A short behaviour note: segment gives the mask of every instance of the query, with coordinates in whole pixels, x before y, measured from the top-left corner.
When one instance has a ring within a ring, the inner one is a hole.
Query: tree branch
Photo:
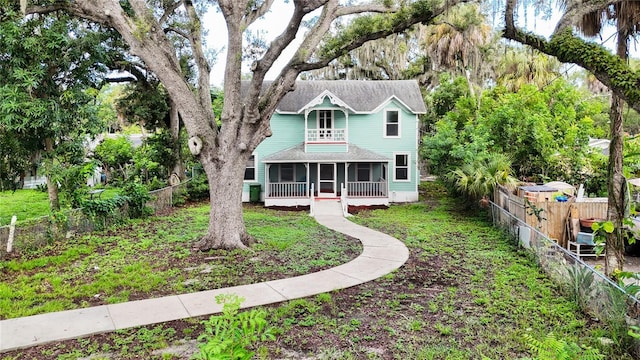
[[[306,2],[302,0],[294,0],[295,7],[293,14],[286,29],[276,38],[272,41],[264,56],[258,61],[254,65],[252,83],[248,94],[247,99],[255,99],[255,104],[248,104],[250,108],[258,110],[256,105],[262,88],[262,83],[266,74],[284,50],[295,38],[304,16],[322,6],[325,2],[320,0],[314,4],[316,7],[311,6]]]
[[[170,26],[168,27],[166,27],[162,30],[166,33],[172,32],[177,34],[182,37],[186,40],[190,40],[190,35],[186,32],[180,29]]]
[[[210,118],[215,118],[211,107],[210,80],[210,73],[211,69],[204,52],[203,48],[201,35],[202,31],[202,25],[191,0],[186,0],[184,2],[190,22],[189,35],[189,40],[194,53],[194,59],[198,68],[198,83],[199,99],[202,107],[210,114]],[[217,132],[217,126],[212,126],[214,132]]]
[[[428,23],[451,7],[461,3],[468,2],[468,0],[447,1],[445,5],[437,8],[429,6],[429,2],[419,1],[398,9],[387,15],[369,16],[356,18],[348,28],[337,36],[329,39],[315,52],[319,54],[317,61],[297,64],[301,71],[315,70],[327,66],[329,62],[361,46],[366,42],[386,37],[392,34],[404,31],[418,23]],[[376,11],[380,10],[379,6],[371,8]],[[364,11],[367,7],[360,7]],[[353,14],[352,10],[346,13]],[[337,12],[344,12],[342,9]]]
[[[630,107],[640,112],[640,78],[624,61],[602,46],[582,39],[574,35],[570,28],[566,28],[560,33],[555,33],[549,41],[539,36],[525,32],[515,26],[513,20],[513,6],[508,6],[515,0],[508,0],[505,16],[505,28],[503,32],[503,37],[527,45],[548,55],[553,56],[563,63],[574,63],[589,71],[615,94],[626,101]]]
[[[363,4],[361,5],[343,6],[339,7],[336,13],[336,17],[340,17],[350,15],[366,13],[390,13],[398,11],[398,7],[391,7],[383,5],[375,4]]]
[[[584,15],[592,12],[601,10],[611,3],[619,2],[620,1],[602,0],[575,0],[570,2],[569,7],[565,10],[554,31],[554,35],[562,32],[566,29],[576,25],[581,21]]]
[[[166,8],[165,11],[158,21],[160,25],[164,24],[167,20],[174,12],[179,7],[184,4],[184,0],[178,0]]]
[[[253,10],[246,15],[242,21],[242,27],[246,28],[254,22],[259,18],[265,15],[273,4],[274,0],[265,0],[258,8]]]

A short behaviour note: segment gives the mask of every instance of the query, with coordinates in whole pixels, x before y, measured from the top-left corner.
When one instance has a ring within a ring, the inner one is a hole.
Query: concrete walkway
[[[297,277],[270,281],[248,285],[157,298],[130,302],[57,312],[0,321],[0,352],[122,329],[217,313],[223,308],[215,302],[215,296],[222,293],[234,293],[247,299],[241,305],[245,308],[281,302],[354,286],[373,280],[389,273],[403,265],[408,258],[409,252],[403,243],[385,234],[354,224],[343,217],[339,200],[317,200],[315,208],[315,219],[321,224],[329,228],[359,239],[363,245],[363,253],[352,261],[334,268]]]

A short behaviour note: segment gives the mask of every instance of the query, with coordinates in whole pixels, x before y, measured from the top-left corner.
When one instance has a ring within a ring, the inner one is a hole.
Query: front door
[[[326,164],[328,163],[320,163],[318,169],[319,188],[318,197],[336,197],[336,164],[334,163]]]

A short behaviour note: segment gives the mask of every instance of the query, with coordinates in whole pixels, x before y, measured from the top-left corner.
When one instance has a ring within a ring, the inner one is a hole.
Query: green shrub
[[[530,334],[525,334],[524,336],[528,343],[529,348],[537,355],[535,359],[544,360],[576,360],[578,359],[591,360],[605,359],[604,355],[600,353],[598,349],[587,347],[581,347],[574,343],[568,343],[562,339],[557,339],[553,333],[549,333],[544,339],[540,340],[534,339]]]
[[[267,311],[260,309],[253,309],[249,311],[239,312],[239,306],[245,299],[234,294],[221,294],[216,297],[216,302],[223,305],[223,314],[211,316],[209,320],[203,322],[206,332],[198,337],[200,354],[196,354],[195,359],[220,360],[224,359],[235,360],[247,360],[252,358],[255,353],[248,348],[259,341],[275,340],[276,339],[266,321]]]
[[[194,177],[187,184],[187,195],[190,200],[195,201],[206,199],[209,197],[209,189],[208,182],[207,178],[205,174],[199,174]]]
[[[82,211],[91,219],[98,229],[105,228],[108,224],[108,222],[118,218],[117,211],[127,203],[128,198],[124,196],[116,196],[108,199],[94,199],[84,200],[82,204]]]
[[[131,182],[126,184],[125,184],[122,190],[122,194],[128,199],[128,212],[130,218],[141,218],[152,214],[153,210],[145,205],[151,198],[147,189],[145,186],[137,182]]]

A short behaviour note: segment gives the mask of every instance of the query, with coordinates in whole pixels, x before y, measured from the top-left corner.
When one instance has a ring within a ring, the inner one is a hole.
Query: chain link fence
[[[93,218],[84,213],[81,209],[75,209],[62,212],[55,216],[45,216],[16,224],[11,247],[14,252],[39,248],[59,239],[67,239],[78,234],[90,232],[97,228],[104,228],[128,218],[126,205],[108,218]],[[184,202],[186,198],[188,180],[177,185],[167,187],[149,192],[151,198],[146,205],[156,213]],[[0,227],[0,260],[8,257],[8,246],[10,230],[10,225]]]
[[[513,239],[514,243],[528,250],[535,258],[538,264],[553,281],[588,314],[594,318],[606,322],[611,326],[617,328],[621,333],[626,334],[629,327],[640,325],[640,301],[633,295],[629,293],[620,285],[615,283],[592,265],[586,263],[573,253],[562,247],[538,230],[528,225],[506,210],[492,203],[491,216],[494,226],[501,228]]]

